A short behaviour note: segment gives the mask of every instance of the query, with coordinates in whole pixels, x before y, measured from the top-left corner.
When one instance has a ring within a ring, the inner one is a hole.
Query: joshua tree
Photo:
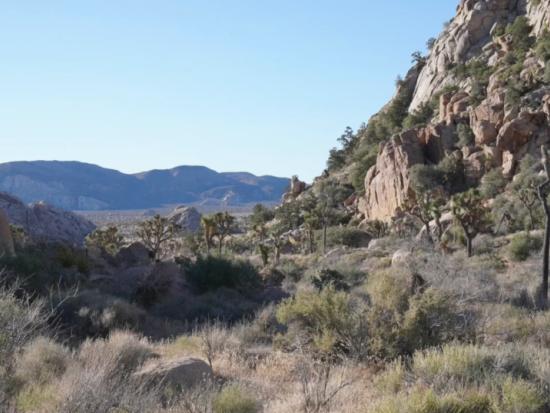
[[[217,233],[217,229],[216,224],[213,217],[203,216],[201,219],[201,224],[203,232],[204,238],[208,256],[210,253],[210,249],[213,243],[213,240]]]
[[[304,216],[304,228],[307,234],[308,250],[309,254],[313,254],[315,249],[315,231],[319,226],[319,220],[317,216],[311,212],[307,212]]]
[[[226,237],[230,235],[233,230],[234,223],[236,218],[227,212],[219,212],[214,215],[213,218],[216,228],[216,233],[215,235],[218,240],[218,254],[221,255],[222,251],[223,243]]]
[[[440,221],[441,215],[441,210],[444,204],[443,198],[438,191],[433,190],[422,193],[418,192],[413,196],[409,197],[402,206],[402,209],[409,215],[419,220],[424,226],[428,240],[433,243],[431,232],[430,223],[433,219],[438,227],[438,240],[442,236],[442,230]]]
[[[85,243],[88,248],[92,247],[96,247],[106,252],[111,255],[115,255],[119,251],[123,244],[123,238],[118,232],[118,228],[114,226],[110,226],[105,229],[97,229],[85,238]]]
[[[468,257],[473,256],[472,245],[472,241],[479,233],[487,231],[490,225],[490,213],[488,208],[484,205],[482,197],[477,189],[472,189],[463,193],[455,195],[451,201],[451,207],[453,215],[463,230],[466,240]]]
[[[167,242],[173,239],[175,234],[175,227],[167,218],[157,215],[149,220],[143,222],[139,224],[139,228],[137,232],[138,236],[146,247],[152,251],[155,260],[160,259],[162,248],[165,244]]]
[[[550,163],[548,157],[548,153],[545,147],[541,146],[542,159],[545,175],[545,181],[538,186],[538,195],[543,207],[545,215],[545,231],[543,251],[543,256],[542,279],[540,293],[541,307],[546,308],[548,301],[549,277],[550,245],[550,208],[548,204],[548,194],[547,190],[550,183]]]

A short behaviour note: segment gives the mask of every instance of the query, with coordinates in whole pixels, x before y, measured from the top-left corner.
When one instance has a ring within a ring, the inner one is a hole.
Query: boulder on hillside
[[[166,360],[156,360],[147,364],[139,371],[135,374],[136,378],[141,379],[147,382],[158,382],[169,388],[177,389],[186,388],[191,388],[197,386],[210,380],[214,377],[212,369],[206,362],[200,359],[185,357],[179,359],[164,361]]]
[[[4,211],[0,208],[0,257],[5,256],[5,255],[10,256],[14,255],[14,244],[13,240],[10,226],[8,218]]]
[[[12,224],[20,226],[31,239],[38,241],[59,242],[79,246],[83,244],[85,237],[95,229],[95,225],[86,219],[74,213],[40,202],[28,206],[18,199],[6,193],[0,192],[0,209],[4,210]]]
[[[172,224],[174,224],[181,232],[188,233],[197,233],[200,229],[202,215],[197,209],[193,207],[189,207],[182,205],[174,209],[168,216],[168,218]]]

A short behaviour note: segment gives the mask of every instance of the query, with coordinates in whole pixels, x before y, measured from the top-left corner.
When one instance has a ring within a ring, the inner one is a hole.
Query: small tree
[[[215,221],[213,217],[203,216],[201,219],[201,224],[205,243],[208,255],[210,254],[210,250],[213,244],[213,240],[217,233],[217,227]]]
[[[403,211],[412,217],[416,218],[421,222],[425,229],[428,241],[433,243],[431,232],[430,223],[433,219],[438,227],[438,240],[442,236],[442,230],[440,221],[441,215],[441,210],[444,204],[444,200],[439,191],[432,190],[421,193],[417,193],[406,200],[402,206]]]
[[[453,196],[451,203],[452,214],[463,230],[466,240],[468,257],[473,256],[472,245],[472,241],[478,234],[489,230],[490,222],[490,211],[484,204],[483,199],[479,191],[475,189],[472,189],[463,193]]]
[[[313,254],[315,250],[315,230],[319,228],[319,220],[317,216],[311,212],[307,212],[304,217],[304,228],[306,232],[307,236],[308,248],[308,253]]]
[[[97,229],[86,237],[85,244],[87,248],[98,248],[104,251],[113,256],[118,252],[123,245],[123,238],[118,232],[118,228],[114,226],[110,226],[105,229]]]
[[[218,241],[218,254],[221,255],[224,240],[232,233],[235,221],[235,217],[231,215],[227,212],[218,212],[213,217],[216,228],[216,233],[215,235]]]
[[[548,158],[548,153],[545,147],[541,146],[542,159],[545,175],[545,181],[538,186],[538,195],[544,210],[545,216],[545,230],[543,252],[543,256],[542,279],[540,291],[540,305],[546,309],[548,302],[549,276],[550,248],[550,207],[548,204],[548,187],[550,184],[550,162]]]
[[[533,230],[540,221],[540,209],[536,208],[539,193],[538,189],[539,185],[543,183],[544,178],[539,175],[540,168],[540,164],[534,160],[533,156],[527,155],[522,160],[520,164],[520,171],[516,176],[510,186],[511,192],[520,204],[522,208],[527,214],[528,218],[528,222],[526,226],[527,231]]]
[[[174,226],[167,218],[157,215],[149,220],[140,223],[138,229],[137,234],[142,242],[153,254],[155,260],[160,260],[162,253],[162,249],[165,244],[174,238],[176,232]]]
[[[319,186],[316,205],[312,212],[318,220],[319,224],[323,231],[323,254],[326,254],[327,238],[327,230],[329,226],[334,224],[341,217],[341,213],[338,209],[338,207],[349,194],[344,187],[333,182],[329,181],[325,181]]]

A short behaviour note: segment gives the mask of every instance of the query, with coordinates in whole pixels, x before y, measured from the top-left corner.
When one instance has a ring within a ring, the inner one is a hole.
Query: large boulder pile
[[[28,206],[18,199],[8,194],[0,192],[0,209],[4,210],[10,221],[14,225],[21,227],[30,238],[37,241],[59,242],[77,246],[82,245],[85,237],[95,229],[95,225],[86,219],[74,213],[57,208],[42,202],[35,203]]]

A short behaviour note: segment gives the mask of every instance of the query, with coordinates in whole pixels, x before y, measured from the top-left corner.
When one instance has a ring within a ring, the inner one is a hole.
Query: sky
[[[309,181],[325,168],[327,155],[347,125],[356,129],[392,97],[396,76],[405,74],[410,66],[412,51],[425,51],[426,40],[439,34],[445,21],[453,17],[458,0],[404,0],[382,1],[354,0],[113,0],[59,1],[28,0],[2,2],[0,17],[0,162],[23,160],[79,160],[131,173],[152,169],[165,169],[180,165],[203,165],[219,171],[246,171],[261,175],[290,176],[296,174]]]

